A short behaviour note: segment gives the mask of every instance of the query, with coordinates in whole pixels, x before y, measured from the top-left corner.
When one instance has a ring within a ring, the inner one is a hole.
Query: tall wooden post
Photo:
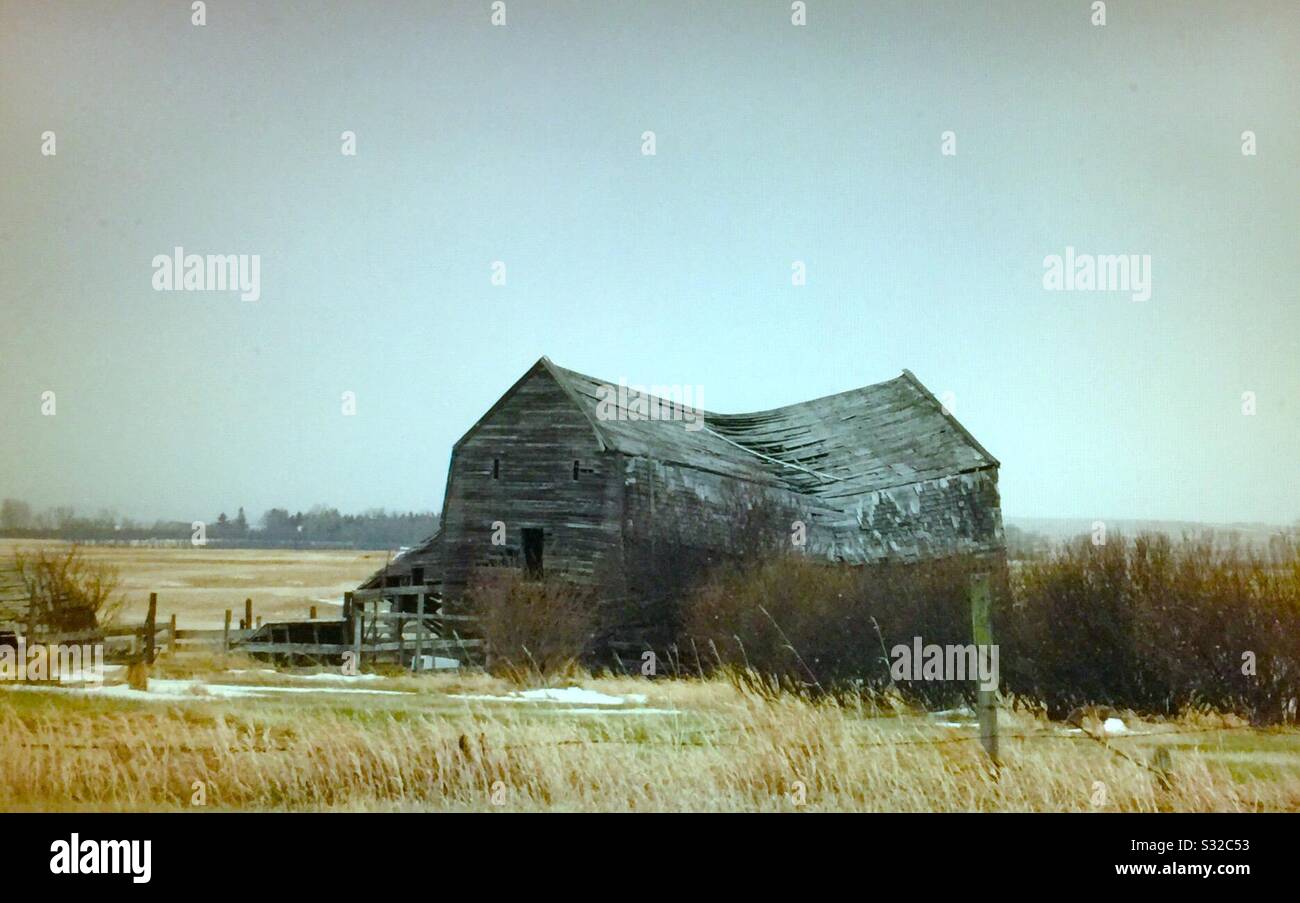
[[[353,616],[353,663],[359,669],[362,663],[361,654],[362,643],[364,628],[364,607],[361,611],[355,612]]]
[[[992,660],[984,658],[983,650],[994,645],[991,617],[991,600],[988,573],[982,573],[971,576],[969,594],[972,622],[973,640],[977,648],[978,661]],[[985,689],[981,683],[977,690],[977,711],[981,743],[995,766],[999,765],[997,709],[997,688]]]
[[[244,619],[245,629],[250,630],[254,630],[254,623],[252,609],[252,603],[251,598],[246,598],[245,603],[245,617]]]
[[[422,593],[417,597],[417,612],[414,669],[417,673],[423,671],[423,654],[424,620],[426,594]]]
[[[36,630],[38,622],[38,599],[42,592],[38,589],[35,593],[32,593],[29,602],[28,614],[26,624],[26,640],[29,644],[37,642],[36,634]]]
[[[405,663],[405,638],[404,633],[405,621],[404,617],[405,613],[399,607],[398,611],[390,611],[391,619],[388,624],[396,624],[396,636],[398,649],[397,654],[397,663],[400,667],[404,667]]]
[[[176,649],[177,639],[176,635],[177,631],[177,615],[173,612],[170,617],[168,641],[168,654],[169,658],[174,657]]]
[[[227,655],[229,648],[229,640],[232,617],[232,611],[228,609],[225,613],[221,652],[221,667],[225,669]]]
[[[157,593],[150,593],[149,599],[148,612],[145,625],[145,640],[144,661],[148,664],[153,664],[155,659]]]
[[[312,621],[317,619],[317,606],[310,606],[309,617]]]

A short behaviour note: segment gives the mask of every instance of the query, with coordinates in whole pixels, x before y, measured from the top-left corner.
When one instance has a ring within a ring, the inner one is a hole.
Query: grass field
[[[321,617],[330,617],[331,606],[385,563],[389,553],[382,551],[327,551],[191,548],[153,548],[106,546],[81,546],[87,561],[107,563],[120,571],[126,604],[119,619],[129,623],[144,621],[150,592],[157,592],[160,617],[167,618],[175,611],[181,628],[197,629],[221,627],[226,609],[233,609],[240,618],[246,597],[253,600],[255,614],[267,619],[282,617],[306,617],[311,606],[315,604]],[[10,560],[15,549],[65,548],[67,544],[55,541],[0,539],[0,561]]]
[[[15,687],[0,688],[0,728],[7,740],[0,755],[0,808],[5,810],[104,809],[714,811],[1246,811],[1300,809],[1300,731],[1257,731],[1230,719],[1203,717],[1153,725],[1129,721],[1129,734],[1097,740],[1028,716],[1008,714],[1003,725],[1003,767],[996,777],[987,765],[968,715],[870,711],[857,703],[814,702],[787,693],[767,694],[722,681],[583,678],[580,696],[549,701],[524,698],[505,682],[480,674],[354,678],[272,674],[252,666],[235,673],[162,665],[147,694],[108,688],[83,692]],[[1169,749],[1172,777],[1167,788],[1148,766],[1158,745]]]
[[[996,774],[981,751],[969,712],[918,712],[891,700],[814,700],[722,678],[660,680],[579,674],[571,680],[517,686],[481,673],[401,674],[278,673],[251,661],[225,663],[192,654],[156,664],[147,691],[130,690],[117,670],[98,688],[0,683],[0,810],[67,810],[904,811],[1225,811],[1300,810],[1300,730],[1255,728],[1236,718],[1194,713],[1168,722],[1144,722],[1126,713],[1123,732],[1093,736],[1017,711],[1003,712],[1003,767]],[[313,599],[341,593],[383,562],[375,553],[228,552],[99,548],[87,550],[120,566],[130,593],[160,592],[160,609],[201,625],[251,595],[262,613],[301,614]],[[1168,752],[1168,772],[1154,768],[1161,746]]]

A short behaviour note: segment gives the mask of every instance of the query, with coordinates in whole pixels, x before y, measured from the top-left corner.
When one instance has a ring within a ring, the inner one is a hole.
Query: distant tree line
[[[344,514],[335,508],[318,505],[305,512],[275,507],[265,512],[254,526],[240,506],[232,518],[224,511],[211,518],[195,518],[189,521],[157,520],[151,523],[136,521],[105,508],[92,515],[84,515],[65,505],[37,511],[23,500],[7,498],[0,502],[0,538],[45,538],[84,542],[111,542],[165,540],[189,542],[195,535],[194,521],[202,521],[206,542],[227,547],[280,547],[325,546],[347,548],[386,549],[412,545],[432,534],[439,525],[436,512],[390,512],[378,507],[356,514]]]

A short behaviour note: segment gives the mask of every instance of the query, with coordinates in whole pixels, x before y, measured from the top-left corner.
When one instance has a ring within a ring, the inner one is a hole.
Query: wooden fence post
[[[362,661],[361,654],[364,625],[364,613],[362,611],[354,613],[353,620],[353,663],[356,668],[360,668]]]
[[[404,629],[405,625],[404,612],[398,611],[389,613],[396,618],[391,618],[388,623],[390,624],[396,623],[397,655],[397,663],[400,667],[404,667],[405,651],[405,642]]]
[[[1167,792],[1171,790],[1173,785],[1173,778],[1172,761],[1168,746],[1161,745],[1156,747],[1150,761],[1150,769],[1156,774],[1159,788]]]
[[[245,629],[250,630],[254,630],[254,622],[252,610],[252,603],[251,598],[246,598],[245,603]]]
[[[311,606],[310,609],[309,616],[312,621],[317,619],[317,606]]]
[[[33,593],[29,603],[26,625],[26,639],[28,643],[36,643],[36,630],[38,622],[38,601],[39,589],[37,593]]]
[[[422,593],[417,596],[417,612],[414,669],[417,673],[423,671],[423,643],[425,606],[426,594]]]
[[[148,612],[145,625],[145,641],[144,660],[146,664],[153,664],[155,659],[156,621],[157,597],[156,593],[150,593],[149,599]]]
[[[229,649],[229,638],[232,619],[232,610],[226,610],[225,613],[221,652],[221,667],[224,669],[226,665],[227,654]]]
[[[972,622],[973,639],[977,650],[977,661],[993,660],[990,653],[987,659],[981,650],[992,647],[994,642],[991,618],[991,602],[988,573],[971,575],[969,594]],[[977,711],[981,743],[996,768],[1000,764],[998,747],[997,688],[985,689],[981,682],[977,691]]]
[[[170,619],[168,641],[168,654],[169,658],[174,657],[176,649],[177,615],[172,612]]]

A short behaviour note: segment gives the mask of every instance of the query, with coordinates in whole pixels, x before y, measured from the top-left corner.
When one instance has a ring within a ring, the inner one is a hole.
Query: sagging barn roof
[[[680,402],[626,389],[626,408],[613,418],[601,406],[615,384],[557,366],[544,356],[526,376],[543,367],[562,385],[587,416],[604,448],[792,489],[837,508],[837,501],[898,485],[998,466],[999,462],[971,436],[909,370],[894,379],[826,397],[761,412],[734,414],[679,410]],[[667,406],[671,418],[649,419],[638,415],[651,404]],[[694,414],[703,418],[702,428],[685,429],[682,420]]]

